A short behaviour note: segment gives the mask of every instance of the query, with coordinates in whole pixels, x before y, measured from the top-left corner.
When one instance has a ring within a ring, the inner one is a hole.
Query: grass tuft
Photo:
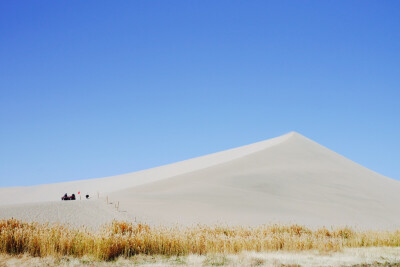
[[[110,260],[120,257],[130,257],[136,255],[151,255],[180,256],[192,254],[202,255],[211,254],[235,254],[245,251],[265,252],[270,251],[293,251],[316,250],[327,252],[338,251],[343,248],[356,247],[400,247],[400,231],[355,231],[351,228],[345,227],[329,230],[325,228],[314,230],[298,225],[265,225],[256,227],[238,226],[210,226],[200,225],[186,228],[172,227],[151,227],[145,224],[134,224],[126,222],[115,222],[102,228],[97,232],[91,232],[85,229],[73,229],[60,225],[54,225],[22,222],[14,219],[0,220],[0,253],[15,255],[26,254],[36,257],[57,256],[87,257],[98,260]],[[218,259],[212,264],[219,264],[226,259]]]

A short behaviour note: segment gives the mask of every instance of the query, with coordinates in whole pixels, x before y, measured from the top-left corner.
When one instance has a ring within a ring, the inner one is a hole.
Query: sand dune
[[[273,146],[279,144],[290,137],[290,134],[257,143],[225,151],[208,155],[163,166],[118,176],[86,180],[34,186],[0,188],[0,206],[3,205],[49,201],[59,200],[62,195],[66,192],[70,193],[75,191],[75,195],[79,190],[84,195],[88,194],[96,198],[98,193],[102,196],[106,196],[108,193],[168,178],[217,165],[239,158]]]
[[[121,208],[129,219],[135,217],[151,223],[174,223],[187,224],[202,223],[259,224],[274,222],[297,223],[313,226],[346,224],[372,228],[394,228],[400,226],[400,183],[371,171],[351,161],[297,133],[290,133],[283,136],[254,144],[144,171],[119,176],[65,183],[27,187],[0,188],[0,218],[10,216],[10,205],[20,204],[19,207],[28,207],[23,203],[50,201],[58,200],[63,193],[80,191],[86,194],[108,196],[111,200],[120,202]],[[115,216],[100,211],[99,216]],[[80,205],[89,205],[90,201],[82,200]],[[47,204],[37,204],[47,210]],[[14,212],[14,217],[18,217],[18,212]]]

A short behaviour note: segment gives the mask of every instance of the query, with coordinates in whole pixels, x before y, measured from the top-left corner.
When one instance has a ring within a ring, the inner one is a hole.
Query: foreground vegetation
[[[264,252],[273,251],[295,251],[318,250],[324,252],[330,252],[339,251],[344,248],[367,247],[400,247],[400,231],[356,231],[346,227],[329,230],[325,228],[314,230],[298,225],[269,225],[254,227],[204,226],[200,225],[186,228],[172,227],[152,227],[142,224],[133,224],[125,222],[116,222],[104,227],[96,233],[83,229],[73,229],[64,226],[22,222],[14,219],[0,220],[0,253],[11,255],[20,255],[24,254],[37,257],[57,256],[88,257],[98,260],[110,260],[120,257],[131,257],[135,255],[156,255],[171,256],[219,254],[236,254],[246,251]]]

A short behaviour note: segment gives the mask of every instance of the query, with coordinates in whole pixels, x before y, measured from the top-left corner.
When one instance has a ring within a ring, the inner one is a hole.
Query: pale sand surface
[[[56,206],[71,209],[71,218],[95,226],[106,217],[110,219],[133,218],[153,224],[172,224],[177,223],[187,225],[202,223],[210,224],[217,223],[254,225],[274,222],[303,224],[310,226],[351,225],[359,228],[384,229],[400,228],[400,182],[375,173],[296,133],[291,133],[280,137],[246,146],[156,168],[119,176],[81,181],[28,187],[0,188],[0,218],[7,218],[11,216],[42,221],[62,221],[59,216],[43,215],[53,213]],[[79,203],[61,203],[60,198],[65,192],[72,193],[79,191],[97,198],[97,191],[102,199],[95,205],[88,201]],[[105,203],[106,195],[110,201],[120,202],[120,212],[106,212],[109,207]],[[31,212],[31,205],[36,206]]]
[[[297,253],[293,252],[275,252],[267,253],[243,252],[237,255],[194,255],[175,257],[149,256],[144,256],[138,255],[129,259],[125,259],[121,258],[111,262],[96,262],[86,258],[77,259],[65,257],[60,259],[56,259],[52,257],[38,258],[34,258],[27,255],[18,256],[0,255],[0,266],[102,266],[205,266],[302,266],[330,266],[334,267],[343,266],[353,266],[363,264],[372,264],[372,266],[393,266],[391,265],[382,265],[388,263],[400,263],[400,248],[393,248],[385,247],[377,248],[374,247],[370,248],[355,248],[345,249],[339,252],[324,254],[317,251],[309,251]]]
[[[89,230],[96,230],[103,225],[111,223],[114,220],[119,220],[124,221],[131,220],[125,213],[117,211],[113,203],[108,205],[102,200],[80,200],[75,201],[61,201],[41,202],[26,204],[16,204],[2,207],[0,210],[0,218],[14,218],[28,222],[51,223],[60,223],[75,228],[85,227]]]

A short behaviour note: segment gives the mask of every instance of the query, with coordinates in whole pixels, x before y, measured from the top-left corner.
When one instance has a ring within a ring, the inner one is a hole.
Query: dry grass
[[[176,256],[194,254],[198,255],[215,254],[237,254],[244,251],[266,252],[271,251],[297,251],[318,250],[324,252],[332,252],[351,247],[400,247],[400,231],[355,231],[347,227],[329,230],[324,228],[315,231],[299,225],[268,225],[256,227],[198,226],[186,228],[172,227],[151,227],[147,225],[122,222],[114,222],[95,233],[84,229],[72,229],[59,225],[53,225],[33,223],[26,223],[12,219],[0,221],[0,253],[15,255],[27,254],[36,257],[54,256],[58,257],[65,256],[80,257],[84,256],[99,260],[110,260],[120,257],[130,257],[136,255],[153,255]]]

